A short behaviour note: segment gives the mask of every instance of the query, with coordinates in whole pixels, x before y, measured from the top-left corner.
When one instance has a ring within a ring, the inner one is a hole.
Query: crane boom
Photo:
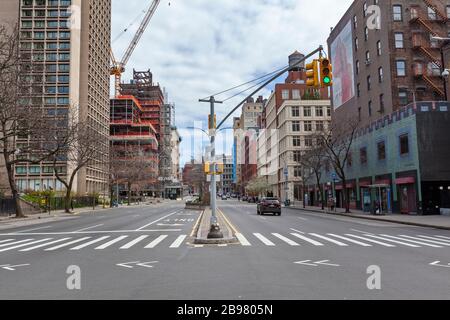
[[[133,52],[147,27],[157,8],[160,2],[160,0],[154,0],[150,6],[140,26],[133,39],[125,53],[120,63],[124,68]]]

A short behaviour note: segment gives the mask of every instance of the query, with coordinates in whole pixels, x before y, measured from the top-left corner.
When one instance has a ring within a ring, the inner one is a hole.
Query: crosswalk
[[[21,252],[31,252],[40,250],[44,252],[50,252],[66,250],[69,251],[78,251],[84,249],[90,249],[98,251],[105,250],[109,248],[114,249],[125,250],[135,248],[153,249],[164,244],[170,249],[180,248],[186,243],[187,235],[172,236],[166,235],[153,236],[147,235],[134,236],[126,235],[115,236],[109,235],[104,236],[98,236],[70,237],[66,236],[62,238],[58,239],[48,237],[41,239],[30,238],[16,239],[11,238],[5,239],[0,239],[0,253],[16,251]]]
[[[267,233],[269,234],[256,233],[246,234],[238,233],[236,236],[240,244],[244,247],[261,246],[274,247],[283,245],[292,247],[305,246],[309,246],[322,247],[326,246],[345,247],[357,246],[366,247],[372,247],[377,246],[393,248],[397,247],[420,248],[424,247],[431,248],[446,248],[450,247],[450,237],[441,236],[435,235],[436,236],[417,235],[413,236],[409,235],[367,234],[358,234],[346,233],[342,235],[331,233],[322,234],[314,233],[289,233],[285,235],[278,233]]]
[[[294,247],[309,246],[322,248],[330,246],[334,247],[349,248],[356,246],[365,247],[381,247],[392,248],[396,247],[450,249],[450,237],[435,235],[408,235],[402,234],[398,235],[361,233],[361,234],[346,233],[342,234],[332,233],[307,233],[303,232],[267,233],[256,232],[247,234],[237,233],[236,237],[241,247],[254,247],[261,246],[270,248],[285,246]],[[56,238],[48,236],[39,240],[29,235],[19,239],[12,237],[0,240],[0,255],[4,252],[52,252],[65,251],[74,252],[82,250],[93,250],[97,252],[109,249],[113,250],[146,249],[165,248],[169,250],[180,248],[188,245],[188,235],[128,235],[102,235],[80,236],[70,234]],[[198,249],[205,246],[193,246]]]

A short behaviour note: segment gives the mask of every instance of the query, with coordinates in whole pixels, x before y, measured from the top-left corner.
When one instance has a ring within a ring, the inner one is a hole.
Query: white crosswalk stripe
[[[340,239],[343,240],[356,244],[360,245],[364,247],[371,247],[372,245],[362,242],[352,239],[338,235],[329,233],[327,235],[335,237]]]
[[[70,249],[71,250],[73,251],[80,250],[91,245],[107,239],[111,237],[109,236],[104,236],[99,238],[77,246]]]
[[[272,233],[272,235],[278,238],[287,243],[291,246],[300,246],[299,244],[294,241],[293,241],[290,239],[285,237],[280,234],[276,233]]]
[[[306,237],[297,233],[292,233],[290,234],[296,237],[312,244],[315,246],[323,246],[325,245],[317,241]]]
[[[409,239],[424,241],[428,243],[432,243],[441,245],[446,246],[450,246],[450,243],[445,243],[441,241],[432,240],[424,239],[416,237],[414,237],[406,235],[400,235],[400,237],[405,238],[411,238]]]
[[[154,248],[161,242],[166,238],[169,236],[166,235],[162,235],[160,236],[147,245],[145,248]]]
[[[271,241],[262,235],[263,234],[258,233],[254,233],[254,236],[257,238],[266,245],[269,246],[275,246],[275,244]]]
[[[404,245],[410,247],[415,247],[417,248],[421,246],[419,246],[412,244],[399,241],[391,239],[387,239],[386,237],[382,237],[371,235],[365,234],[366,238],[367,237],[378,239],[389,242],[391,242]]]
[[[413,243],[422,245],[432,247],[438,248],[442,248],[442,246],[431,244],[426,243],[424,242],[412,240],[402,238],[388,235],[384,234],[381,234],[381,236],[390,238],[398,240],[407,241]]]
[[[110,241],[95,248],[95,250],[103,250],[116,243],[128,237],[127,235],[122,235],[124,236],[119,236],[119,237]]]
[[[441,238],[447,239],[450,240],[450,237],[443,236],[437,235],[436,236],[436,237]]]
[[[185,235],[180,235],[170,246],[170,248],[176,248],[180,247],[180,246],[183,242],[187,236]]]
[[[34,240],[35,239],[23,239],[25,240],[16,241],[11,243],[11,242],[4,244],[0,245],[0,248],[3,247],[9,246],[10,245],[22,243]]]
[[[432,237],[428,236],[418,235],[418,237],[429,239],[438,241],[448,243],[450,243],[450,240],[441,239],[441,238]]]
[[[390,247],[397,247],[394,245],[386,243],[371,239],[366,238],[358,235],[350,234],[344,234],[347,236],[353,237],[359,239],[369,242],[381,245],[381,246]]]
[[[0,250],[0,252],[8,251],[11,250],[23,247],[30,245],[37,244],[35,243],[40,243],[46,241],[52,240],[52,238],[45,238],[47,239],[43,239],[30,242],[24,243],[17,245],[16,245],[12,247],[8,247]]]
[[[348,245],[342,242],[332,239],[328,237],[323,236],[315,233],[308,233],[311,235],[319,238],[330,242],[335,244],[339,246],[348,246]]]
[[[128,249],[134,246],[135,245],[148,237],[148,235],[145,235],[141,236],[126,244],[121,247],[120,249],[125,250],[123,249]]]
[[[4,242],[14,241],[14,239],[4,239],[6,240],[1,240],[0,243],[6,243]]]
[[[236,233],[236,236],[239,241],[240,242],[242,246],[251,246],[250,242],[240,233]]]
[[[92,237],[84,237],[79,239],[78,239],[53,247],[45,249],[45,251],[54,251],[58,249],[66,247],[76,243],[82,242],[82,241],[90,239]]]
[[[48,246],[53,244],[62,242],[68,240],[72,239],[70,238],[62,238],[64,239],[60,239],[49,242],[28,248],[20,250],[22,252],[26,252],[34,250],[40,248]]]

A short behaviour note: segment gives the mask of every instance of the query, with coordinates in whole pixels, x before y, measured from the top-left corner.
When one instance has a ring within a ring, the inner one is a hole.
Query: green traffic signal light
[[[325,84],[329,84],[331,81],[332,80],[328,77],[324,77],[323,81],[324,81]]]

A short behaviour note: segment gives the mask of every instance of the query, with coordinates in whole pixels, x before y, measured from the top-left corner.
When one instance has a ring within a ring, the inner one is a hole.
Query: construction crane
[[[157,8],[161,0],[153,0],[142,21],[134,37],[120,62],[116,60],[112,49],[112,47],[110,51],[111,61],[112,65],[110,70],[110,74],[115,76],[115,96],[117,97],[120,93],[121,75],[125,72],[125,68],[127,63],[136,47],[147,27]]]

